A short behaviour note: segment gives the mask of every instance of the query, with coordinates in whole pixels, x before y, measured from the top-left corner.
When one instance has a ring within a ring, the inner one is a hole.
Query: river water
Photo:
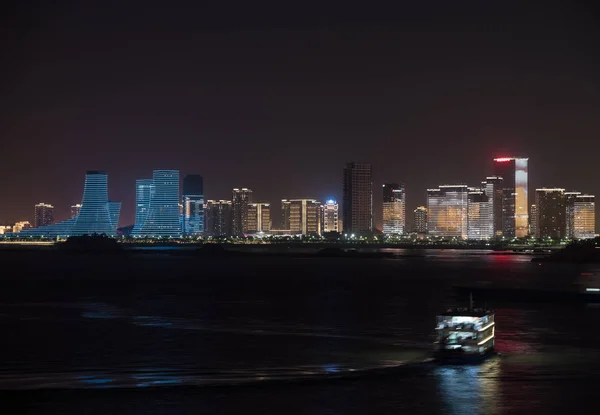
[[[1,277],[0,306],[1,342],[0,389],[5,402],[18,409],[12,413],[109,413],[114,414],[235,413],[315,414],[412,413],[474,414],[596,412],[596,396],[600,381],[600,308],[584,304],[486,303],[496,311],[496,348],[502,355],[475,366],[439,366],[429,361],[436,312],[462,303],[453,296],[452,285],[478,283],[493,286],[572,288],[599,284],[600,269],[563,264],[538,264],[521,255],[492,255],[485,251],[425,251],[423,256],[391,259],[255,257],[204,258],[156,253],[115,256],[72,256],[56,253],[19,252],[1,257],[5,271]]]

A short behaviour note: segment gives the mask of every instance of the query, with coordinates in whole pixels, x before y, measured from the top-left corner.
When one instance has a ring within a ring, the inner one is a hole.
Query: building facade
[[[216,237],[228,237],[232,236],[232,201],[226,200],[208,200],[205,205],[204,208],[206,220],[206,233],[211,236]]]
[[[528,158],[516,157],[504,157],[494,159],[494,168],[496,177],[502,177],[502,187],[503,191],[502,202],[502,236],[506,238],[521,238],[526,237],[529,232],[528,191]]]
[[[284,205],[287,212],[287,217],[282,219],[285,224],[289,223],[289,229],[291,234],[300,234],[304,235],[313,234],[321,234],[320,206],[321,204],[315,199],[284,199],[282,202],[282,211],[284,211]]]
[[[369,233],[373,231],[372,179],[372,168],[370,164],[366,164],[351,162],[346,164],[344,169],[343,186],[343,210],[342,214],[343,218],[344,233],[348,235],[355,233]]]
[[[457,238],[468,239],[468,187],[465,185],[443,185],[435,189],[427,189],[427,210],[428,216],[427,225],[429,235],[437,237],[450,238]]]
[[[581,195],[581,192],[571,191],[564,193],[565,199],[565,204],[566,226],[566,238],[573,239],[575,238],[575,231],[574,227],[575,217],[575,203],[577,196]]]
[[[205,229],[204,204],[203,177],[200,175],[186,175],[183,180],[182,208],[182,230],[184,235],[195,237],[202,235]]]
[[[132,233],[135,237],[156,238],[177,238],[181,236],[181,231],[179,205],[179,170],[154,170],[152,180],[136,181],[136,225]],[[140,217],[137,216],[139,210]]]
[[[574,216],[573,223],[573,239],[589,239],[594,238],[596,234],[595,211],[595,195],[582,194],[581,195],[577,195],[574,203],[573,216]]]
[[[532,204],[530,208],[530,236],[536,238],[538,234],[538,211],[537,206],[536,204]]]
[[[38,228],[42,226],[46,226],[51,225],[54,221],[54,216],[53,214],[54,208],[52,205],[44,203],[37,203],[34,208],[34,222],[33,227]]]
[[[406,203],[406,199],[405,188],[403,184],[392,183],[383,184],[382,191],[383,189],[383,231],[384,235],[401,235],[405,233],[406,225],[406,213],[405,209]]]
[[[321,229],[322,233],[337,232],[341,231],[339,224],[339,206],[335,200],[331,199],[321,206]]]
[[[252,191],[247,188],[237,189],[239,188],[233,188],[232,211],[232,229],[234,236],[242,236],[248,232],[248,208],[252,201]]]
[[[423,234],[427,233],[427,225],[428,217],[427,208],[424,206],[418,206],[414,211],[414,232]]]
[[[502,237],[503,233],[503,201],[504,197],[503,180],[501,176],[488,176],[482,184],[483,187],[491,205],[493,221],[493,233],[495,237]]]
[[[567,225],[566,214],[566,201],[564,189],[560,188],[541,188],[536,190],[537,222],[538,226],[536,238],[541,239],[552,239],[556,240],[566,238]]]
[[[494,237],[493,203],[487,195],[484,189],[471,188],[468,192],[467,226],[468,239],[475,240],[488,240]]]
[[[271,205],[268,203],[252,203],[248,205],[248,228],[247,232],[251,233],[270,232],[272,227],[271,218]]]
[[[70,218],[76,218],[79,214],[81,208],[81,204],[74,204],[76,205],[72,205],[70,209]]]

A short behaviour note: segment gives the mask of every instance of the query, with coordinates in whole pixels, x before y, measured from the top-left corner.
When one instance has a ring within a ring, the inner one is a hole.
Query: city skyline
[[[4,159],[0,166],[0,194],[9,195],[0,205],[0,222],[10,223],[30,217],[33,205],[42,201],[54,205],[56,221],[69,217],[69,206],[80,201],[81,178],[88,169],[104,169],[111,175],[110,194],[123,202],[122,224],[132,224],[135,212],[133,188],[136,179],[157,168],[178,168],[182,175],[199,173],[205,178],[205,198],[228,199],[232,188],[245,185],[278,210],[280,198],[305,196],[342,201],[339,166],[351,159],[373,164],[373,182],[403,181],[407,190],[407,213],[426,202],[424,190],[442,183],[479,183],[482,177],[493,174],[489,159],[524,153],[530,158],[530,189],[552,185],[600,195],[600,184],[595,169],[600,148],[597,98],[600,94],[600,64],[597,53],[600,29],[582,4],[545,4],[542,11],[535,5],[481,2],[466,9],[455,2],[446,2],[438,8],[416,3],[392,5],[370,9],[323,5],[316,11],[308,7],[287,14],[277,7],[259,11],[247,4],[164,7],[152,1],[105,4],[92,14],[88,4],[54,2],[47,9],[17,5],[7,12],[7,42],[4,52],[6,73],[0,139]],[[381,227],[381,199],[374,198],[375,227]],[[140,6],[146,18],[137,18]]]

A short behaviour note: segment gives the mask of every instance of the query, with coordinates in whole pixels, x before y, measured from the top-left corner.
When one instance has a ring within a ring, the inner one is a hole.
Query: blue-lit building
[[[80,210],[78,215],[68,220],[50,225],[28,230],[22,231],[11,236],[26,237],[45,237],[50,238],[76,236],[98,234],[103,234],[109,236],[117,236],[117,230],[120,213],[121,203],[108,201],[107,178],[106,172],[102,171],[88,171],[86,174],[83,197]]]
[[[179,210],[179,170],[154,170],[152,181],[136,181],[136,225],[132,234],[136,237],[146,237],[150,238],[165,237],[181,237],[181,230]],[[140,186],[147,186],[143,188]]]
[[[187,236],[198,236],[204,233],[205,229],[204,204],[203,179],[201,175],[186,175],[183,180],[183,190],[182,203],[183,207],[182,218],[182,226],[183,234]]]

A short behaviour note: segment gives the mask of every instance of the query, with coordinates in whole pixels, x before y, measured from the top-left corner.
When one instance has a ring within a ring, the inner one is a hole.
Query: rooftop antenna
[[[469,297],[469,311],[472,312],[473,312],[473,299],[472,292],[470,292]]]

